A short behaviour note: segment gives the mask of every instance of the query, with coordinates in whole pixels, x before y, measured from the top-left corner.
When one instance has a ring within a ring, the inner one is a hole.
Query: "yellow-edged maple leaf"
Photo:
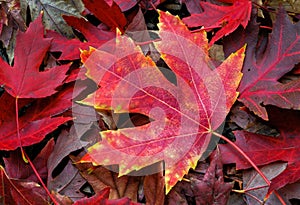
[[[168,13],[160,12],[159,34],[161,41],[155,43],[163,59],[172,70],[165,70],[164,75],[148,55],[144,56],[140,48],[136,46],[130,38],[125,36],[118,36],[115,41],[100,48],[82,52],[81,58],[87,70],[87,76],[96,82],[99,86],[98,90],[80,102],[92,106],[97,110],[112,110],[116,113],[138,113],[148,116],[151,122],[144,125],[105,131],[100,132],[102,140],[88,149],[88,153],[79,162],[91,162],[95,165],[106,165],[119,164],[119,176],[126,175],[133,171],[141,169],[160,161],[165,161],[165,181],[167,193],[187,173],[190,168],[195,168],[197,162],[206,150],[214,130],[221,126],[227,114],[238,95],[236,91],[242,76],[241,70],[243,62],[245,47],[230,56],[219,66],[215,68],[208,55],[208,42],[205,32],[191,33],[178,17],[174,17]],[[172,83],[164,76],[170,74],[176,76],[176,84]],[[151,170],[143,169],[145,174],[150,174]]]

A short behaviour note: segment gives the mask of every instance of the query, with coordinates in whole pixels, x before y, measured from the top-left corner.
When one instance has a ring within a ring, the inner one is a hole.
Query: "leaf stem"
[[[279,193],[275,190],[273,191],[277,198],[278,198],[282,205],[286,205],[285,201],[284,201]]]
[[[19,142],[19,146],[21,150],[23,161],[24,159],[25,163],[29,163],[34,172],[42,186],[48,195],[55,205],[59,205],[59,204],[52,195],[49,191],[45,184],[41,178],[35,167],[30,159],[24,150],[22,144],[21,137],[19,129],[20,129],[19,122],[19,114],[18,101],[18,97],[16,97],[15,104],[15,109],[16,123],[17,135]]]
[[[24,154],[24,152],[21,139],[20,133],[19,128],[20,130],[19,121],[19,114],[18,101],[18,97],[16,97],[15,104],[15,109],[16,121],[17,135],[19,143],[19,146],[21,150],[23,161],[24,159],[25,163],[29,163],[28,162]]]

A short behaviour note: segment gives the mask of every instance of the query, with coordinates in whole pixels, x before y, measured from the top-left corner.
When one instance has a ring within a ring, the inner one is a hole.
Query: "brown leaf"
[[[62,205],[69,205],[73,204],[73,202],[69,197],[62,195],[58,194],[60,193],[53,192],[51,193],[56,200],[58,202]]]
[[[164,204],[165,195],[164,190],[164,179],[163,174],[162,172],[158,172],[158,173],[146,176],[144,180],[144,192],[146,199],[147,204],[150,205],[157,205]],[[162,166],[161,162],[160,165]]]
[[[99,193],[105,188],[110,187],[111,188],[109,199],[118,199],[123,197],[127,197],[136,202],[137,200],[137,192],[139,185],[140,181],[140,177],[130,176],[126,176],[118,177],[117,173],[109,170],[102,166],[95,167],[90,163],[75,163],[76,167],[80,170],[81,174],[89,183],[94,189],[95,193]],[[72,154],[71,158],[73,162],[77,162],[82,158],[79,156],[73,156]],[[93,171],[90,173],[91,169]]]

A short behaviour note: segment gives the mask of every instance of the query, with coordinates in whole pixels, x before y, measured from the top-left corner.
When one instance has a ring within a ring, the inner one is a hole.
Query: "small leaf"
[[[197,205],[208,204],[226,204],[230,193],[233,187],[233,184],[227,183],[224,182],[223,171],[223,165],[221,161],[221,156],[219,150],[217,149],[216,151],[212,153],[211,158],[210,165],[205,174],[203,179],[202,180],[194,179],[191,180],[192,191],[193,191]]]
[[[123,197],[127,197],[134,201],[137,201],[137,193],[138,187],[140,182],[139,177],[131,176],[126,176],[118,177],[118,174],[106,168],[101,166],[95,167],[91,164],[82,164],[79,163],[75,164],[77,168],[81,174],[89,183],[92,186],[95,193],[99,193],[106,188],[110,188],[109,199],[118,199]],[[79,160],[80,158],[71,155],[71,158],[74,162]],[[90,174],[89,170],[93,170]]]
[[[39,181],[36,176],[29,164],[25,163],[23,159],[19,156],[21,156],[20,149],[10,152],[10,157],[8,158],[4,158],[5,168],[8,176],[11,178],[26,180],[32,181],[38,183],[39,183]],[[47,163],[49,155],[52,151],[54,147],[54,141],[52,138],[45,146],[38,155],[34,158],[33,163],[41,178],[45,180],[47,179],[48,170],[47,167]]]
[[[204,26],[204,28],[210,30],[214,28],[221,28],[213,37],[209,45],[215,44],[213,43],[223,37],[231,33],[241,25],[245,28],[247,25],[250,18],[251,11],[252,5],[251,1],[245,0],[238,0],[234,1],[232,6],[220,6],[206,2],[200,2],[200,6],[203,8],[204,12],[197,14],[193,14],[189,17],[184,18],[183,21],[189,27],[197,27]]]
[[[52,31],[47,31],[46,37],[53,38],[53,40],[51,43],[50,51],[55,52],[62,52],[62,54],[59,58],[59,60],[72,60],[80,58],[80,49],[88,49],[89,46],[98,47],[115,37],[115,33],[113,32],[101,30],[101,29],[93,25],[89,22],[82,18],[78,18],[73,16],[63,16],[64,20],[71,26],[82,33],[87,41],[88,42],[82,42],[77,39],[69,39],[63,36],[56,32]]]
[[[104,23],[112,29],[114,30],[117,28],[123,33],[125,30],[125,26],[127,25],[127,21],[125,16],[121,11],[118,5],[114,2],[113,2],[111,6],[108,5],[105,0],[99,0],[95,1],[91,0],[83,0],[83,2],[86,8],[94,14],[100,21]]]

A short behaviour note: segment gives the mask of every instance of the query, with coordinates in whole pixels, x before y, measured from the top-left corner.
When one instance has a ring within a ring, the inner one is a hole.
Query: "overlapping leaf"
[[[79,59],[80,49],[88,49],[89,46],[98,47],[107,41],[115,37],[115,32],[105,31],[101,28],[97,27],[93,25],[89,22],[82,18],[78,18],[73,16],[63,16],[64,20],[71,26],[82,33],[87,41],[88,42],[82,42],[77,39],[72,39],[70,40],[63,36],[53,31],[48,31],[47,36],[53,38],[53,42],[50,49],[52,51],[58,51],[63,52],[59,59],[62,60],[70,60]],[[127,24],[127,20],[116,3],[112,1],[112,5],[108,5],[105,0],[97,1],[84,0],[85,7],[91,11],[95,16],[105,24],[110,27],[112,31],[113,31],[117,28],[124,32]]]
[[[39,183],[39,182],[35,174],[29,164],[24,162],[24,161],[21,157],[20,158],[21,154],[19,149],[12,152],[10,152],[10,156],[8,158],[4,158],[3,160],[5,164],[5,168],[7,175],[11,178],[26,180],[29,180],[34,182]],[[54,147],[54,141],[52,138],[45,146],[41,151],[35,158],[33,162],[39,174],[42,179],[46,179],[48,171],[47,166],[47,162],[49,155],[52,151]]]
[[[238,90],[240,91],[239,101],[243,102],[249,109],[262,118],[266,120],[268,119],[267,113],[264,106],[269,104],[284,108],[300,109],[299,99],[300,95],[300,80],[295,80],[285,83],[281,83],[279,80],[287,73],[293,69],[294,65],[300,62],[300,23],[293,24],[288,17],[285,11],[281,8],[278,13],[277,18],[269,38],[267,47],[265,49],[264,44],[259,44],[257,39],[258,31],[257,25],[252,24],[247,30],[248,34],[244,32],[239,32],[233,35],[231,42],[237,42],[238,45],[247,42],[249,45],[246,52],[245,62],[243,68],[243,78]]]
[[[219,150],[218,150],[213,153],[212,154],[210,165],[205,174],[203,180],[193,179],[191,183],[192,189],[192,190],[194,194],[196,202],[196,204],[226,204],[231,190],[233,188],[233,184],[228,183],[224,183],[223,172],[223,165],[221,161],[221,156]]]
[[[218,68],[212,69],[214,67],[208,56],[208,44],[205,32],[191,34],[178,17],[162,12],[160,14],[159,34],[162,40],[156,44],[164,60],[176,75],[177,79],[177,85],[170,83],[158,69],[150,58],[144,56],[139,48],[126,36],[118,37],[115,43],[105,46],[105,51],[97,50],[85,51],[81,56],[87,70],[87,76],[97,82],[100,87],[97,91],[86,98],[82,103],[93,106],[98,110],[113,110],[117,113],[140,113],[154,120],[148,124],[137,127],[126,128],[101,132],[102,141],[89,148],[88,154],[82,158],[81,162],[91,162],[103,165],[119,164],[119,175],[123,175],[155,163],[164,160],[166,169],[165,174],[165,180],[167,192],[186,174],[191,167],[195,167],[198,160],[207,147],[212,131],[220,126],[237,96],[236,90],[241,76],[240,71],[243,61],[245,47],[241,49],[224,61]],[[170,50],[175,52],[170,54]]]
[[[139,177],[135,176],[126,176],[118,177],[118,174],[112,171],[111,171],[104,167],[100,166],[95,168],[91,163],[87,163],[83,164],[78,163],[76,166],[80,173],[88,182],[92,186],[95,193],[97,194],[102,192],[105,188],[110,188],[109,199],[117,199],[125,197],[129,198],[133,201],[137,201],[137,193],[139,186],[140,181],[141,181]],[[71,156],[72,161],[75,162],[79,160],[81,156],[75,157],[76,156]],[[90,170],[94,170],[91,173]]]
[[[127,21],[125,16],[121,11],[118,5],[114,2],[113,1],[111,6],[106,3],[105,0],[100,0],[96,1],[90,0],[83,0],[85,7],[89,9],[97,18],[108,26],[113,30],[117,28],[122,32],[126,31],[125,30],[125,26],[127,25]]]
[[[109,40],[115,37],[115,33],[108,31],[102,30],[94,26],[89,22],[82,18],[78,18],[71,16],[63,16],[64,19],[68,24],[82,33],[87,41],[88,42],[82,42],[78,39],[68,39],[56,32],[52,31],[47,31],[47,37],[53,38],[50,49],[51,51],[58,52],[56,51],[62,52],[61,57],[60,55],[59,60],[72,60],[80,58],[80,49],[88,49],[89,46],[98,47]]]
[[[244,131],[235,131],[236,141],[237,146],[241,148],[253,161],[257,165],[265,165],[277,161],[283,161],[288,162],[287,169],[273,179],[269,191],[276,190],[288,184],[296,182],[300,179],[300,160],[299,131],[299,124],[300,120],[299,115],[299,111],[284,111],[273,108],[270,113],[270,118],[271,124],[280,130],[280,137],[272,137],[251,133]],[[245,169],[252,166],[246,161],[235,151],[227,145],[221,145],[220,148],[223,156],[223,163],[236,163],[238,169]]]
[[[233,2],[233,6],[220,6],[206,2],[200,2],[200,6],[203,8],[204,12],[197,14],[193,14],[189,17],[184,18],[183,21],[190,27],[195,27],[204,26],[205,29],[222,28],[216,32],[210,43],[212,45],[216,41],[225,36],[231,33],[241,25],[245,28],[247,25],[250,18],[251,11],[252,5],[251,1],[245,0],[238,0]]]

